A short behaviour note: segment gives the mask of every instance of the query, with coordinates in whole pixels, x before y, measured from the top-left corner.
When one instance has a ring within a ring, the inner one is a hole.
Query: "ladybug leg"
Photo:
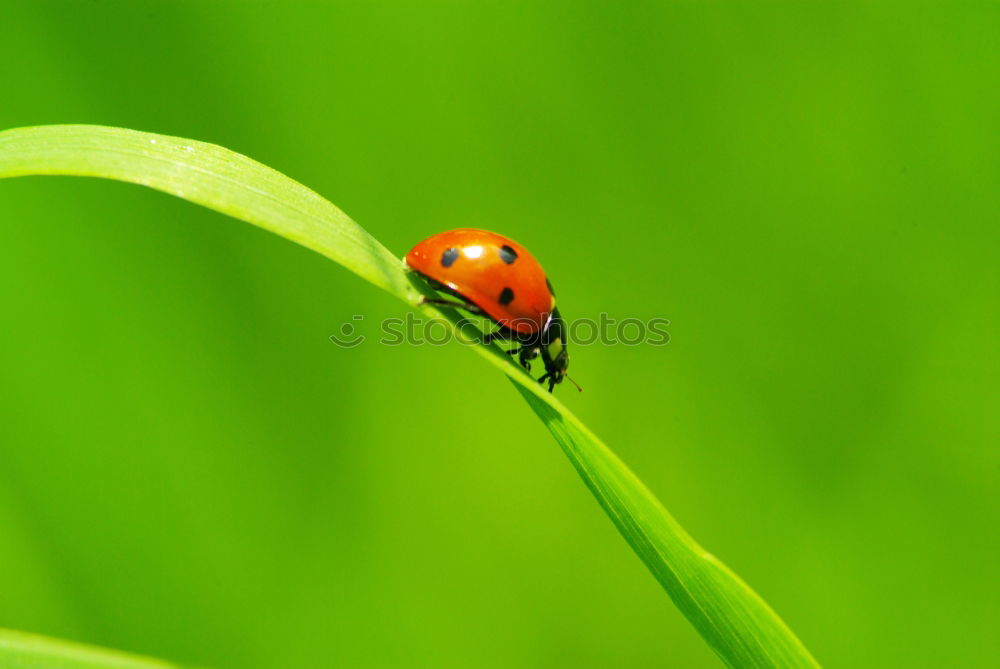
[[[538,382],[542,384],[548,379],[548,390],[551,394],[556,384],[556,377],[548,372],[538,379]]]
[[[520,365],[530,372],[531,368],[531,364],[530,361],[539,355],[538,348],[530,348],[524,347],[520,349],[519,359]]]

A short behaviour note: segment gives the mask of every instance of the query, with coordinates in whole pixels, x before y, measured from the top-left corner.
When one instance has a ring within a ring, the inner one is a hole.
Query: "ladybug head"
[[[542,355],[546,372],[538,381],[542,382],[548,380],[550,393],[556,384],[562,383],[563,378],[568,378],[579,390],[583,390],[566,374],[569,363],[569,357],[567,346],[566,327],[557,309],[554,309],[547,327],[543,334],[541,345]]]

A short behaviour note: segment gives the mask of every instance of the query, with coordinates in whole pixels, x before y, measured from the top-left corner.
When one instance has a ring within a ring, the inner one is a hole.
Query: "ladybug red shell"
[[[549,380],[549,391],[565,376],[569,358],[566,348],[566,329],[557,309],[554,292],[540,264],[523,246],[502,235],[485,230],[464,228],[439,233],[420,242],[407,253],[405,260],[408,266],[426,278],[435,289],[458,298],[460,303],[443,300],[424,300],[429,303],[459,308],[488,317],[497,323],[498,330],[487,335],[487,340],[504,339],[519,343],[520,347],[508,353],[519,353],[521,365],[530,370],[530,361],[541,353],[547,372],[539,381]]]
[[[412,269],[446,287],[477,306],[498,324],[523,334],[538,333],[546,327],[556,302],[542,268],[536,259],[522,246],[500,234],[478,229],[456,229],[437,234],[417,244],[406,256],[406,262]]]

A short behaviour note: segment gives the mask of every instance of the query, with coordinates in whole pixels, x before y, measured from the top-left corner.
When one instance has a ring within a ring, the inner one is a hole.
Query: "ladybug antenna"
[[[579,392],[582,392],[583,390],[572,378],[567,375],[564,375],[566,379],[567,379],[576,387]]]

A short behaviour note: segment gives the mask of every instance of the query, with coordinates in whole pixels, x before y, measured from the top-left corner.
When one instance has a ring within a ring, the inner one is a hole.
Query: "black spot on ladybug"
[[[515,250],[508,245],[503,245],[499,250],[499,258],[506,264],[510,264],[514,263],[518,256]]]
[[[515,296],[513,291],[510,287],[505,287],[501,292],[499,298],[499,303],[504,306],[510,304],[513,300]]]
[[[549,282],[548,278],[545,279],[547,287],[550,293],[554,298],[556,294],[553,287],[550,281]]]
[[[449,248],[442,253],[441,260],[441,264],[446,268],[451,266],[455,261],[458,257],[459,254],[457,248]]]

